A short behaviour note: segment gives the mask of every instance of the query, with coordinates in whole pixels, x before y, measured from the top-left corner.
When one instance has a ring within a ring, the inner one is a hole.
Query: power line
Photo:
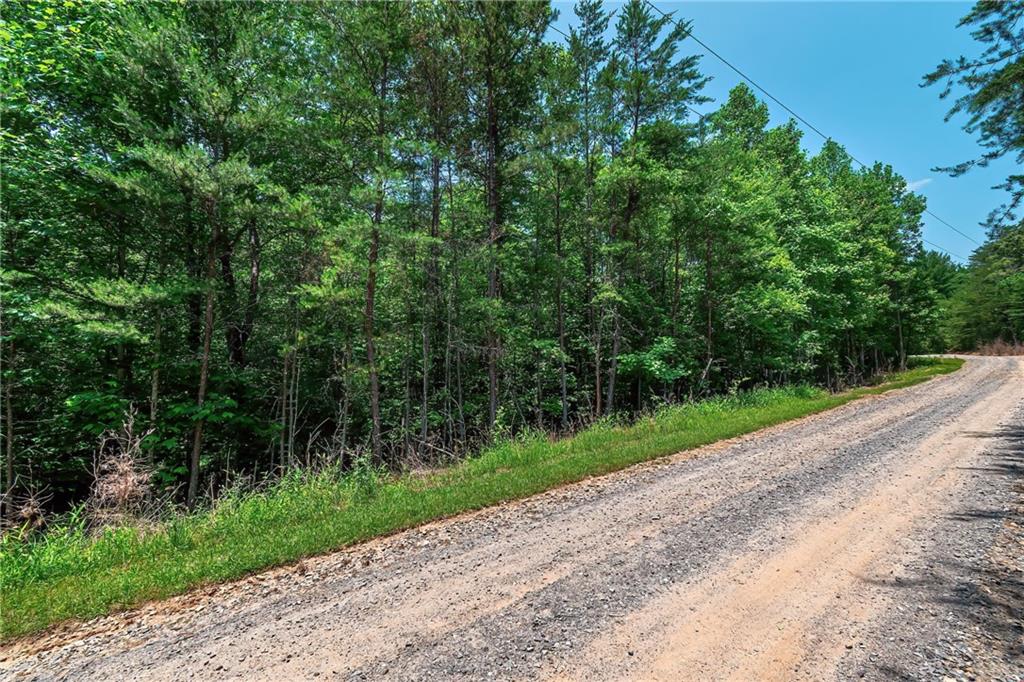
[[[925,209],[925,213],[926,213],[938,221],[977,245],[982,245],[978,241],[961,231],[957,228],[927,209]]]
[[[691,32],[687,31],[687,35],[709,52],[715,56],[768,97],[774,101],[809,128],[826,140],[831,139],[751,79],[703,42],[696,38]],[[923,242],[945,253],[966,263],[967,259],[921,237]],[[925,212],[968,239],[977,244],[978,242],[926,209]],[[664,12],[655,6],[648,0],[644,0],[647,4],[677,26],[679,26],[678,22],[670,15]],[[707,115],[699,112],[684,103],[683,107],[692,114],[698,117],[699,121],[704,119]],[[571,40],[570,36],[551,23],[551,28],[567,40]],[[850,159],[866,169],[868,166],[851,155]]]
[[[558,28],[553,24],[549,24],[550,28],[554,30],[568,40],[571,40],[571,37],[567,34]]]
[[[831,139],[790,108],[717,52],[694,35],[690,30],[686,29],[686,35],[726,65],[741,77],[808,127],[826,140]],[[644,0],[645,3],[679,28],[684,28],[671,15],[663,11],[648,0]],[[862,163],[854,159],[858,163]]]
[[[957,254],[953,253],[938,245],[922,237],[921,241],[949,255],[959,259],[965,263],[969,260]]]
[[[687,29],[685,29],[687,36],[727,66],[754,87],[785,110],[808,128],[827,141],[833,139],[817,128],[747,75]],[[978,245],[981,243],[963,232],[928,209],[924,209],[927,214],[965,238]],[[676,19],[656,6],[649,0],[644,0],[645,3],[679,28],[683,28]],[[863,168],[868,168],[866,164],[850,154],[850,158]]]

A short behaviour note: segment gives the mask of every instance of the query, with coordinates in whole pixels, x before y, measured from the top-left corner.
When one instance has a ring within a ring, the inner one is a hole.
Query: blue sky
[[[928,199],[929,210],[981,243],[985,232],[979,224],[1004,198],[1002,191],[990,189],[1008,175],[1012,162],[1008,159],[955,179],[931,169],[977,156],[979,149],[974,138],[961,130],[962,118],[943,122],[949,103],[939,99],[939,86],[919,88],[921,77],[946,57],[976,54],[980,51],[966,29],[956,29],[957,21],[972,7],[970,2],[671,2],[662,0],[654,3],[663,10],[693,21],[692,33],[824,133],[832,136],[863,162],[888,162]],[[706,111],[718,106],[741,78],[710,54],[701,59],[702,71],[714,78],[704,93],[716,100],[702,108]],[[967,257],[977,245],[925,214],[924,238],[958,256]],[[571,2],[554,2],[560,14],[555,26],[565,31],[576,22]],[[790,115],[769,100],[773,123],[783,123]],[[822,139],[806,130],[805,147],[816,152]],[[704,53],[700,45],[686,40],[680,54]],[[606,0],[606,8],[615,9],[623,3]],[[562,38],[552,31],[552,40]]]

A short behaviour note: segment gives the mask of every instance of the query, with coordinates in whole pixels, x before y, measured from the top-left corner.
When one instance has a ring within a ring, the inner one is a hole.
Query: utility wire
[[[922,242],[926,243],[935,248],[949,255],[959,259],[965,263],[969,260],[957,254],[953,253],[938,245],[922,237]]]
[[[830,138],[761,86],[704,42],[695,36],[690,30],[686,29],[686,37],[691,39],[757,89],[809,128],[826,140]],[[676,19],[656,6],[649,0],[644,0],[645,3],[679,28],[683,28]],[[862,162],[855,160],[863,166]]]
[[[981,243],[958,229],[928,209],[924,211],[933,218],[969,240],[980,247]]]
[[[763,88],[702,41],[698,39],[691,32],[687,31],[687,35],[709,52],[720,60],[765,95],[777,103],[806,126],[826,140],[831,139]],[[967,259],[944,248],[922,237],[923,242],[945,253],[966,263]],[[927,209],[925,212],[963,236],[976,244],[979,243]],[[644,0],[648,5],[674,24],[679,27],[678,22],[670,15],[664,12],[655,6],[648,0]],[[698,117],[698,121],[703,120],[708,114],[703,114],[684,104],[684,108],[692,114]],[[551,28],[567,40],[571,40],[570,36],[551,23]],[[863,168],[868,168],[865,164],[851,155],[849,157]]]
[[[736,73],[751,85],[777,104],[812,131],[827,141],[833,139],[813,125],[751,78],[687,29],[686,32],[687,36]],[[960,230],[928,209],[925,209],[925,213],[952,230],[975,244],[980,245],[978,241]],[[646,4],[679,28],[683,28],[676,19],[656,6],[649,0],[643,0]],[[850,154],[850,158],[863,168],[868,168],[866,164]]]

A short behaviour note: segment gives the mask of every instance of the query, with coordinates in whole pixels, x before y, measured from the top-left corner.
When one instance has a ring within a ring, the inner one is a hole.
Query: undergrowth
[[[806,386],[763,389],[665,408],[628,426],[604,421],[572,437],[553,442],[543,433],[530,433],[496,445],[452,467],[424,475],[389,476],[363,462],[353,471],[294,472],[263,491],[230,493],[206,511],[171,518],[148,530],[130,526],[106,529],[97,535],[88,531],[84,514],[78,510],[43,534],[29,538],[10,531],[0,541],[0,637],[9,638],[30,633],[62,621],[92,617],[208,584],[224,581],[441,518],[527,496],[555,487],[696,447],[841,405],[862,396],[908,386],[959,368],[961,359],[928,359],[905,372],[881,378],[879,384],[836,394]]]

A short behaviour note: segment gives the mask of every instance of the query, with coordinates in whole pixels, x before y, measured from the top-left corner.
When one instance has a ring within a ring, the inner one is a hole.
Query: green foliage
[[[129,407],[129,402],[119,395],[117,382],[110,381],[104,386],[104,390],[89,391],[72,395],[67,398],[64,406],[67,412],[67,418],[74,420],[78,429],[94,437],[98,437],[103,433],[119,425]]]
[[[968,326],[1006,334],[1019,318],[956,298],[940,270],[922,261],[918,225],[924,202],[886,165],[858,171],[837,143],[808,157],[794,123],[770,128],[766,106],[745,86],[699,122],[687,108],[705,103],[698,58],[687,52],[685,19],[675,28],[641,0],[631,0],[613,15],[597,1],[581,0],[568,45],[544,42],[554,11],[548,2],[382,3],[305,2],[46,3],[16,0],[4,6],[2,272],[3,441],[12,445],[2,488],[51,489],[55,511],[69,510],[85,498],[98,433],[117,425],[130,407],[151,433],[142,444],[159,488],[220,491],[237,474],[273,478],[317,460],[367,473],[353,456],[368,449],[397,471],[404,461],[457,460],[502,436],[568,429],[615,413],[636,414],[661,405],[740,389],[804,382],[836,389],[900,365],[908,353],[944,346],[936,330],[940,310],[971,310],[979,319]],[[1016,297],[1012,262],[994,253],[976,296]]]
[[[979,0],[967,15],[960,20],[959,27],[973,27],[971,34],[984,48],[979,55],[945,60],[933,71],[924,77],[924,85],[945,84],[939,96],[946,99],[956,90],[957,94],[947,115],[947,121],[960,114],[966,114],[965,132],[977,135],[980,146],[987,150],[978,157],[944,169],[954,175],[961,175],[976,166],[985,166],[992,161],[1008,155],[1016,159],[1018,169],[1024,164],[1024,120],[1021,116],[1021,99],[1024,94],[1024,3],[998,0]],[[993,210],[988,222],[992,228],[1014,224],[1019,216],[1015,213],[1024,199],[1024,174],[1016,172],[1010,174],[1001,187],[1009,193],[1008,205]]]
[[[1024,93],[1024,3],[981,0],[961,19],[959,27],[972,27],[971,34],[983,49],[978,55],[946,60],[924,78],[924,85],[943,84],[940,98],[954,98],[946,119],[966,114],[965,131],[975,135],[984,151],[976,158],[942,169],[956,176],[1006,156],[1014,157],[1019,168],[1024,162],[1024,119],[1021,115],[1021,100]],[[987,242],[975,251],[965,271],[952,273],[948,267],[928,267],[926,273],[942,305],[941,335],[930,345],[969,351],[997,341],[1017,345],[1024,339],[1024,223],[1018,210],[1024,200],[1024,174],[1013,172],[1000,187],[1008,193],[1008,203],[992,210],[988,219],[989,231]]]
[[[645,351],[636,353],[628,353],[621,356],[622,369],[625,374],[635,373],[650,383],[670,384],[695,371],[691,361],[689,368],[684,364],[686,359],[681,358],[676,340],[670,337],[658,337],[650,348]]]
[[[944,323],[947,347],[961,350],[974,350],[983,345],[998,340],[1016,345],[1024,339],[1024,224],[994,230],[991,238],[973,254],[969,267],[960,275],[959,284],[954,286],[946,302],[947,313]]]

